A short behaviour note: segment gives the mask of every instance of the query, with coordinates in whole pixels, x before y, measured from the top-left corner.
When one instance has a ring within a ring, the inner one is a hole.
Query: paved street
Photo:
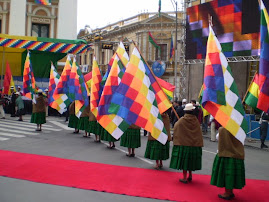
[[[26,115],[23,122],[16,121],[17,118],[12,118],[8,116],[5,120],[0,119],[0,149],[27,153],[44,155],[76,160],[134,167],[152,169],[155,162],[143,158],[147,141],[142,132],[141,137],[142,147],[136,150],[136,158],[132,158],[126,157],[125,153],[127,149],[123,147],[119,146],[119,142],[116,142],[116,149],[112,150],[108,149],[106,143],[94,143],[94,137],[87,138],[83,138],[83,133],[81,130],[80,134],[73,134],[73,129],[68,128],[64,117],[47,117],[47,123],[42,127],[43,132],[35,132],[36,124],[29,124],[30,116]],[[0,202],[37,202],[58,201],[56,202],[91,201],[155,201],[157,200],[127,196],[101,192],[92,191],[32,182],[4,177],[0,177]],[[246,159],[245,157],[246,174],[246,178],[251,179],[260,179],[269,180],[269,163],[268,158],[269,154],[269,150],[262,150],[258,148],[259,142],[255,145],[249,145],[245,147]],[[203,161],[202,170],[194,173],[210,175],[213,162],[217,149],[217,143],[209,141],[208,135],[204,135]],[[164,170],[176,172],[169,168],[170,159],[164,162]],[[178,170],[179,176],[182,174]],[[170,148],[172,150],[172,143]]]

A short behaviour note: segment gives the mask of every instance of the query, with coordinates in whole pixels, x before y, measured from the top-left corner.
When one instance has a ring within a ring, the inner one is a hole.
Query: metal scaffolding
[[[180,55],[179,60],[179,66],[177,69],[179,68],[178,74],[177,74],[179,78],[178,88],[176,88],[176,96],[177,94],[179,99],[187,98],[188,94],[188,84],[187,80],[188,76],[188,69],[189,65],[194,64],[200,64],[205,63],[205,59],[195,59],[187,60],[185,59],[186,37],[186,33],[187,13],[187,9],[192,1],[193,0],[182,0],[182,5],[183,13],[182,24],[181,22],[182,29],[181,36],[177,38],[179,38],[178,42],[182,43],[181,44],[180,48],[179,53],[175,53]],[[259,61],[261,57],[257,56],[239,56],[235,57],[228,57],[227,60],[229,62],[242,62]]]

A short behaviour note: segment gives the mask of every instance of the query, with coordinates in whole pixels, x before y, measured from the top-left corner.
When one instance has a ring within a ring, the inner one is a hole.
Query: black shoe
[[[268,148],[268,146],[263,143],[261,145],[261,149],[264,148]]]
[[[218,194],[218,197],[222,199],[229,200],[230,200],[236,196],[234,194],[230,194],[232,195],[226,197],[221,195],[222,194]]]
[[[179,179],[179,181],[185,184],[189,183],[188,182],[188,181],[183,179]]]

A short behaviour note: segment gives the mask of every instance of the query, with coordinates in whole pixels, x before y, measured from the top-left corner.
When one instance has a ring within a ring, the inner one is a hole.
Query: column
[[[9,34],[12,35],[20,35],[25,36],[26,17],[25,12],[26,14],[26,0],[14,0],[10,1],[10,13],[9,30]]]

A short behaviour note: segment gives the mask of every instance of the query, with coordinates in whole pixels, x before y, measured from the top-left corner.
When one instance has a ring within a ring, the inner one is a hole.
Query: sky
[[[101,28],[107,25],[136,15],[140,13],[149,12],[158,12],[159,4],[159,0],[98,0],[78,0],[78,14],[77,21],[78,19],[77,28],[78,33],[80,29],[84,29],[85,25],[89,25],[92,29]],[[178,8],[183,0],[161,0],[161,11],[165,12],[166,11],[175,11],[175,6],[174,2],[178,1]]]

